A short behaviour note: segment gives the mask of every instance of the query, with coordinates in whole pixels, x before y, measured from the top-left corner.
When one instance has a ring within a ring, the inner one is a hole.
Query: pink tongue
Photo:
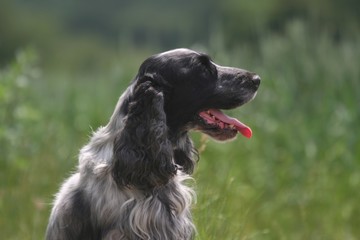
[[[234,125],[239,132],[244,136],[248,138],[251,138],[252,134],[252,130],[247,126],[235,118],[232,118],[226,115],[219,110],[215,109],[210,109],[211,114],[215,116],[218,119],[230,125]]]

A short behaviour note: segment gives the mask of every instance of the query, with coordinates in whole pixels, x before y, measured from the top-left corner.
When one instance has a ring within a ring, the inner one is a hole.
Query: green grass
[[[209,50],[216,62],[226,65],[239,66],[256,71],[263,79],[258,95],[255,100],[238,110],[231,111],[231,115],[236,116],[252,127],[254,135],[250,140],[240,137],[232,142],[221,144],[203,138],[197,133],[193,134],[197,147],[204,147],[195,175],[198,200],[193,209],[199,240],[233,239],[356,239],[360,234],[360,142],[359,138],[360,132],[360,41],[343,40],[336,43],[330,41],[327,35],[310,36],[302,24],[294,22],[284,36],[269,35],[260,41],[256,50],[243,46],[229,53],[214,45]],[[1,71],[0,80],[0,239],[43,239],[53,194],[57,191],[60,184],[76,166],[78,149],[87,142],[91,129],[106,123],[120,94],[134,75],[140,62],[147,54],[135,59],[114,62],[114,67],[90,76],[59,73],[42,75],[33,51],[23,51],[9,67]]]

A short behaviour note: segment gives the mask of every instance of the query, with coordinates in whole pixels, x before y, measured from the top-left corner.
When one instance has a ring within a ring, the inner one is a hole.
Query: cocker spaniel
[[[62,186],[56,197],[47,228],[46,240],[95,239],[133,240],[138,239],[161,240],[173,240],[194,239],[195,230],[190,211],[190,207],[195,196],[194,191],[184,183],[192,173],[197,160],[197,153],[188,135],[188,131],[195,130],[200,131],[220,141],[234,139],[238,133],[251,138],[251,129],[238,120],[225,115],[220,109],[231,109],[241,106],[255,97],[260,83],[260,77],[254,73],[241,69],[217,65],[207,55],[187,49],[177,49],[152,56],[143,62],[136,77],[120,98],[108,124],[94,132],[88,144],[80,150],[78,170]]]

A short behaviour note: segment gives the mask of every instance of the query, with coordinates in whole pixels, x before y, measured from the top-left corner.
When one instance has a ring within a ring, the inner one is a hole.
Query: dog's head
[[[222,109],[230,109],[238,107],[246,103],[255,97],[258,88],[260,83],[260,77],[256,74],[242,69],[230,67],[226,67],[215,64],[208,55],[185,49],[177,49],[153,56],[143,62],[140,68],[139,77],[147,75],[152,76],[154,84],[158,84],[164,94],[164,106],[167,119],[167,124],[172,133],[177,133],[194,129],[199,130],[212,137],[218,140],[227,140],[235,137],[237,133],[241,133],[247,137],[251,137],[251,132],[250,128],[233,118],[228,117],[219,110]]]
[[[254,73],[241,69],[217,65],[205,54],[186,49],[177,49],[152,56],[143,62],[136,77],[127,91],[120,100],[119,113],[115,114],[115,118],[119,115],[124,116],[123,122],[120,133],[115,140],[114,152],[116,157],[122,161],[116,161],[117,167],[116,176],[123,185],[131,185],[152,187],[166,183],[179,167],[189,174],[193,171],[194,163],[192,155],[192,145],[187,135],[188,130],[198,130],[220,141],[232,139],[239,133],[247,137],[251,136],[251,129],[239,121],[224,114],[220,109],[231,109],[241,106],[254,98],[260,83],[260,77]]]

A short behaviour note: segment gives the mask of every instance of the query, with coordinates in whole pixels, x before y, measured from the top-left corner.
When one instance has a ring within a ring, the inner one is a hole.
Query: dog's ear
[[[113,175],[117,183],[121,186],[135,186],[141,189],[149,189],[166,184],[169,180],[176,172],[176,166],[173,160],[173,154],[171,142],[168,138],[168,131],[166,123],[166,116],[164,110],[164,98],[159,79],[159,76],[150,75],[137,78],[135,84],[132,96],[130,96],[127,114],[125,117],[123,127],[115,138],[114,147]]]

